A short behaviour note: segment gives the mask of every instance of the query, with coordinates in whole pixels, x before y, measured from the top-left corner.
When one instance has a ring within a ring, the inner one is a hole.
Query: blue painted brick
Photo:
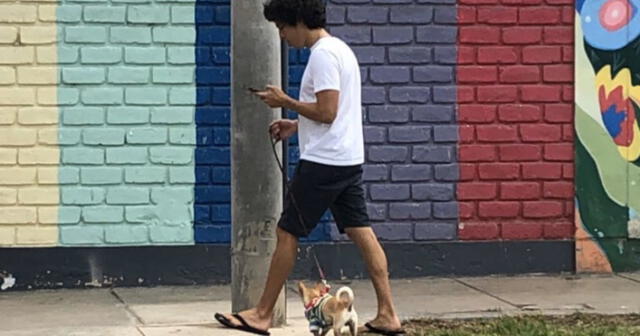
[[[391,203],[389,206],[389,217],[392,219],[427,219],[431,217],[431,203]]]
[[[452,162],[455,158],[453,146],[414,146],[413,151],[412,160],[415,162],[424,162],[437,163]]]
[[[197,36],[197,45],[230,45],[230,41],[231,33],[230,28],[226,27],[211,27],[207,28],[199,28]]]
[[[155,164],[176,165],[185,165],[191,163],[193,159],[193,149],[188,147],[152,147],[149,152],[150,161]]]
[[[229,167],[214,167],[211,172],[211,175],[213,183],[220,184],[226,184],[230,183],[231,179],[231,171]]]
[[[70,108],[62,110],[62,120],[64,125],[100,125],[104,123],[104,111],[102,108],[92,107],[78,107],[74,108]]]
[[[428,26],[424,27],[416,27],[416,38],[417,42],[422,43],[444,43],[455,44],[457,37],[457,28],[453,26]]]
[[[209,184],[211,181],[211,168],[207,166],[198,165],[195,170],[195,176],[196,184]]]
[[[231,221],[231,207],[228,205],[214,205],[212,206],[211,207],[211,219],[215,222],[223,222],[230,223]]]
[[[114,47],[81,47],[80,50],[80,55],[81,63],[86,64],[112,64],[119,63],[122,58],[122,49]]]
[[[84,185],[97,185],[120,184],[122,181],[122,169],[120,168],[94,167],[96,168],[81,168],[81,183]]]
[[[212,58],[211,55],[212,51],[211,48],[207,46],[204,47],[200,46],[196,46],[194,52],[195,50],[195,60],[199,67],[200,66],[212,66],[213,64]]]
[[[81,43],[85,44],[94,43],[102,43],[106,42],[107,37],[107,33],[106,28],[102,27],[86,26],[81,26],[79,27],[64,27],[65,35],[65,41],[69,43]]]
[[[326,9],[326,20],[328,24],[341,24],[345,23],[346,10],[347,9],[343,7],[329,6]]]
[[[455,4],[458,2],[455,0],[417,0],[417,3],[422,4]]]
[[[110,27],[110,38],[112,43],[135,44],[147,44],[151,43],[151,29],[147,27]]]
[[[166,58],[165,55],[165,48],[155,47],[124,47],[125,55],[125,62],[132,64],[163,64]]]
[[[368,202],[367,205],[367,212],[371,221],[385,221],[387,218],[387,204],[385,203],[372,203]]]
[[[95,6],[84,6],[84,21],[88,23],[124,23],[125,15],[126,11],[126,7],[117,7]]]
[[[433,217],[439,219],[458,219],[458,206],[457,202],[433,202]]]
[[[396,47],[392,48],[389,48],[389,59],[390,63],[400,63],[423,64],[430,63],[432,59],[431,55],[432,53],[432,48],[426,47]],[[440,47],[436,48],[436,52],[437,51]]]
[[[230,6],[216,6],[215,11],[215,21],[217,24],[221,24],[223,25],[231,23]]]
[[[458,127],[455,125],[439,125],[434,127],[434,141],[439,143],[446,142],[458,142]]]
[[[227,148],[219,148],[211,147],[209,148],[196,148],[195,151],[196,162],[203,164],[223,164],[227,165],[230,164],[230,150]]]
[[[171,22],[181,24],[193,24],[196,18],[194,15],[194,10],[192,6],[173,6],[171,9]],[[213,23],[213,11],[208,10],[206,11],[198,11],[203,13],[197,13],[197,24]]]
[[[100,165],[104,164],[104,149],[98,148],[67,148],[62,151],[62,163],[67,164],[77,164],[96,165]]]
[[[299,63],[302,64],[306,64],[308,61],[310,54],[310,50],[308,49],[301,49],[303,50],[299,50]]]
[[[121,223],[124,219],[124,208],[116,206],[97,206],[93,207],[84,207],[82,210],[82,217],[85,223]]]
[[[433,170],[431,165],[423,164],[412,164],[410,165],[396,165],[392,166],[391,171],[391,180],[395,182],[410,181],[424,181],[432,179],[433,175]]]
[[[437,183],[431,183],[429,184],[413,184],[411,187],[412,199],[420,201],[446,201],[453,200],[454,198],[455,189],[453,184]]]
[[[368,160],[371,162],[405,162],[407,158],[408,154],[408,148],[401,146],[368,146]]]
[[[228,203],[230,199],[230,193],[231,191],[229,186],[196,186],[194,191],[195,199],[195,203],[201,204],[204,203]]]
[[[212,223],[211,219],[211,215],[210,206],[208,205],[195,205],[194,208],[194,220],[195,226],[197,226],[203,224],[210,224]]]
[[[414,238],[417,240],[455,240],[457,236],[457,223],[416,223],[414,230]]]
[[[231,227],[227,226],[209,225],[204,226],[198,226],[194,227],[196,243],[227,243],[230,241],[231,233]]]
[[[371,28],[367,26],[340,26],[332,29],[331,28],[332,34],[340,38],[348,44],[358,45],[367,44],[371,43]]]
[[[453,68],[449,66],[420,66],[413,68],[413,81],[421,83],[449,83],[453,82]]]
[[[448,103],[453,104],[458,100],[456,95],[457,91],[455,86],[448,86],[444,87],[433,87],[433,101],[437,103]]]
[[[459,168],[457,164],[447,164],[443,165],[435,165],[435,178],[437,181],[450,182],[454,182],[459,180]]]
[[[167,92],[165,88],[157,87],[146,87],[142,88],[126,88],[125,95],[125,101],[127,104],[138,105],[162,105],[166,104],[167,98]]]
[[[366,144],[377,144],[384,143],[386,139],[386,127],[366,126],[364,128],[364,140]]]
[[[192,127],[187,127],[181,128],[173,127],[169,129],[169,144],[186,145],[196,145],[196,133],[195,135],[196,130]]]
[[[219,145],[230,145],[231,138],[230,135],[230,129],[228,128],[224,128],[216,127],[218,128],[214,128],[214,134],[213,132],[214,140],[214,144]]]
[[[397,201],[408,200],[410,197],[410,186],[406,184],[371,184],[370,187],[370,196],[373,201]]]
[[[126,134],[127,144],[162,144],[166,143],[167,139],[167,128],[130,128]]]
[[[152,110],[151,115],[151,122],[157,124],[191,124],[193,121],[193,116],[194,112],[193,107],[157,107]]]
[[[450,122],[454,119],[455,111],[454,106],[440,105],[427,105],[425,106],[414,107],[411,114],[412,116],[412,121],[419,122]]]
[[[213,128],[205,127],[199,127],[197,128],[196,139],[196,144],[199,146],[208,146],[212,144],[213,144]]]
[[[167,52],[168,56],[168,63],[178,65],[193,64],[196,62],[196,58],[194,54],[194,47],[188,46],[190,47],[172,47],[168,48]],[[193,72],[193,69],[190,71]],[[190,79],[193,81],[193,78]]]
[[[128,6],[127,21],[130,23],[159,24],[169,22],[170,14],[168,6]]]
[[[217,88],[213,88],[212,95],[212,103],[218,105],[230,105],[231,93],[230,89],[226,88],[216,87]]]
[[[371,82],[378,84],[384,84],[405,83],[410,80],[410,68],[401,66],[379,66],[371,69]]]
[[[125,147],[121,148],[106,148],[106,159],[108,164],[145,164],[147,161],[147,148],[137,147]]]
[[[92,128],[88,129],[84,129],[82,136],[84,144],[91,145],[123,145],[124,143],[125,132],[123,129],[99,128]]]
[[[434,22],[441,24],[457,24],[457,8],[454,6],[440,6],[435,8]]]
[[[185,44],[193,44],[196,38],[196,32],[194,28],[190,27],[181,27],[175,26],[173,27],[157,27],[153,28],[153,41],[156,43],[162,43]]]
[[[371,47],[354,47],[353,50],[357,57],[360,64],[383,64],[385,61],[385,47]]]
[[[389,14],[389,9],[385,7],[379,6],[354,6],[348,8],[347,13],[347,19],[349,23],[356,23],[383,24],[387,22]]]
[[[414,32],[413,27],[374,27],[373,30],[373,44],[385,44],[387,45],[404,44],[412,42],[414,39]]]
[[[410,107],[385,105],[386,106],[372,106],[368,108],[368,120],[373,123],[404,123],[409,121],[409,113]]]
[[[130,183],[164,183],[166,180],[166,168],[162,167],[140,167],[138,168],[126,168],[125,173],[125,182]]]
[[[390,19],[391,23],[408,24],[423,24],[430,23],[433,18],[433,8],[430,6],[397,6],[391,8]]]
[[[363,167],[363,180],[368,182],[375,181],[384,181],[388,180],[388,168],[386,165],[376,164],[364,164]]]
[[[431,140],[431,126],[394,126],[389,128],[389,143],[416,143],[427,142]]]
[[[386,223],[382,224],[376,224],[372,226],[373,229],[379,239],[385,241],[393,241],[408,240],[412,239],[413,235],[413,224],[409,223]]]
[[[145,204],[149,203],[149,188],[137,188],[127,186],[129,187],[115,187],[107,189],[106,200],[107,204],[131,205],[140,204]]]
[[[391,87],[389,94],[389,98],[390,102],[395,103],[427,103],[430,99],[430,87]]]
[[[191,185],[195,183],[196,181],[193,167],[170,167],[169,170],[169,179],[170,183],[175,184],[184,184]]]
[[[441,64],[452,65],[457,64],[457,49],[458,48],[454,47],[441,46],[435,49],[435,63]]]
[[[386,101],[386,93],[384,87],[368,87],[364,86],[362,89],[362,104],[366,105],[379,104],[384,104]]]

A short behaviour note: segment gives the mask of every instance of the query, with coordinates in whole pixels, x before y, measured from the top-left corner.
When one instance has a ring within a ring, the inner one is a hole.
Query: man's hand
[[[265,90],[255,92],[255,95],[259,97],[262,101],[272,108],[286,107],[286,105],[289,101],[290,97],[286,94],[279,88],[275,86],[268,85]]]
[[[298,127],[298,122],[295,120],[283,119],[272,122],[269,128],[269,131],[272,137],[278,141],[286,139],[293,135],[297,131]]]

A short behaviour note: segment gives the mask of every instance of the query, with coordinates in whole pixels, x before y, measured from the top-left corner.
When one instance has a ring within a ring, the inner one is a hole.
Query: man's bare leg
[[[389,281],[387,259],[385,254],[373,230],[369,227],[364,227],[360,228],[348,228],[344,230],[353,242],[357,245],[366,264],[377,296],[378,306],[378,310],[377,315],[370,325],[387,330],[399,330],[401,327],[401,323],[397,315],[393,304],[390,285]]]
[[[298,239],[294,236],[278,227],[277,230],[277,246],[271,261],[265,288],[259,302],[256,307],[239,313],[246,321],[250,325],[255,328],[266,330],[271,327],[273,311],[279,294],[285,283],[287,278],[294,266],[297,252]],[[230,315],[225,315],[235,326],[241,323]]]

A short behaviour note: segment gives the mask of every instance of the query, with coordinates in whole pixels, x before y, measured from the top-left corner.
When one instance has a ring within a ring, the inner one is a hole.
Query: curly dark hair
[[[326,9],[324,0],[268,0],[264,5],[263,15],[268,21],[285,24],[290,26],[294,26],[301,22],[310,29],[326,28]]]

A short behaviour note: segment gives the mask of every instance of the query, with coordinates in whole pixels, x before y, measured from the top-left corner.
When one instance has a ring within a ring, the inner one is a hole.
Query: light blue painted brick
[[[196,3],[197,0],[156,0],[157,3],[173,2],[182,3]],[[213,2],[220,2],[220,0],[217,0]],[[222,0],[223,2],[226,0]]]
[[[59,228],[61,234],[59,234],[62,245],[95,245],[102,244],[104,236],[103,228],[99,226],[91,226],[84,225],[80,226],[64,226]]]
[[[99,84],[104,82],[105,78],[105,70],[102,68],[80,67],[76,67],[72,68],[66,68],[62,69],[62,79],[63,83],[68,84]]]
[[[119,184],[122,182],[122,178],[123,172],[122,168],[102,167],[98,167],[94,168],[81,168],[81,183],[84,185],[98,185]]]
[[[81,214],[81,207],[67,206],[60,206],[58,209],[58,224],[76,224],[80,222]]]
[[[171,64],[181,65],[184,64],[195,64],[195,47],[170,47],[167,49],[168,55],[168,62]]]
[[[62,184],[77,184],[80,182],[79,173],[80,169],[75,167],[59,167],[58,171],[58,175],[59,183]]]
[[[68,0],[69,2],[86,3],[105,3],[108,1],[106,0]]]
[[[166,181],[166,169],[162,167],[140,167],[138,168],[126,168],[125,173],[125,182],[130,183],[162,183]]]
[[[88,88],[83,90],[81,95],[82,99],[82,102],[88,105],[118,105],[122,104],[123,100],[123,92],[121,88]]]
[[[151,42],[151,29],[144,27],[111,27],[111,42],[113,43],[134,44],[138,43],[143,44],[147,44]]]
[[[127,3],[136,4],[151,3],[151,0],[111,0],[112,3],[119,3],[117,4],[123,3],[121,4]]]
[[[110,83],[121,84],[143,84],[149,82],[149,68],[145,67],[111,67],[109,70],[108,79]]]
[[[104,149],[98,148],[67,148],[62,151],[62,163],[67,164],[78,164],[95,165],[99,165],[104,164]]]
[[[128,144],[163,144],[167,142],[167,128],[131,128],[126,135]]]
[[[116,125],[125,124],[146,124],[149,120],[149,109],[145,107],[112,107],[108,108],[107,113],[107,123]]]
[[[70,64],[75,63],[78,61],[79,49],[78,47],[58,46],[57,49],[57,58],[58,56],[57,63],[60,64]]]
[[[81,63],[86,64],[112,64],[119,63],[122,59],[122,49],[115,47],[83,47],[80,51],[81,58]]]
[[[58,87],[57,92],[58,90],[57,99],[58,97],[57,105],[74,105],[78,103],[79,102],[80,92],[78,89],[74,88],[64,88]]]
[[[170,18],[169,11],[169,7],[165,6],[160,7],[144,6],[130,6],[128,9],[127,22],[132,23],[145,23],[149,24],[168,23]]]
[[[195,41],[196,32],[194,28],[190,27],[157,27],[153,29],[153,41],[157,43],[164,43],[187,44],[193,44]]]
[[[193,6],[175,6],[171,8],[171,19],[172,23],[185,24],[195,23],[195,12]]]
[[[60,22],[69,23],[75,23],[80,22],[82,15],[82,6],[76,5],[61,5],[56,8],[56,21]]]
[[[124,218],[124,208],[117,206],[95,206],[93,207],[86,207],[82,209],[82,218],[84,222],[89,223],[118,223],[123,222]]]
[[[165,48],[153,47],[125,47],[125,62],[131,64],[161,64],[165,63]]]
[[[159,147],[154,147],[150,149],[150,162],[157,164],[163,164],[178,165],[191,163],[193,158],[193,148]]]
[[[194,74],[194,67],[157,67],[153,69],[153,82],[156,83],[166,84],[189,83],[193,83],[195,79]]]
[[[150,238],[152,242],[159,243],[164,243],[168,244],[175,243],[189,243],[193,241],[193,227],[188,225],[184,225],[176,227],[167,227],[155,226],[150,228]]]
[[[107,190],[106,199],[107,204],[131,205],[140,204],[148,204],[150,200],[148,188],[122,187],[115,187]]]
[[[151,113],[151,122],[158,124],[189,124],[193,122],[194,118],[194,108],[190,107],[161,107],[157,108],[154,108]]]
[[[112,7],[102,6],[84,6],[84,21],[87,23],[117,23],[124,22],[126,13],[126,8],[123,6],[117,6]]]
[[[154,204],[165,204],[169,203],[184,204],[190,204],[193,200],[193,188],[183,187],[159,187],[151,189],[151,199]]]
[[[81,130],[77,129],[59,129],[58,132],[58,143],[61,145],[75,145],[79,143],[80,142],[81,134]]]
[[[174,168],[169,168],[169,177],[170,183],[175,184],[192,184],[196,182],[194,169],[191,167],[187,168],[178,167]]]
[[[133,226],[113,225],[109,225],[104,228],[105,232],[105,241],[110,244],[132,244],[141,245],[149,241],[149,237],[148,228],[144,226]]]
[[[100,125],[104,123],[104,111],[102,108],[92,107],[77,107],[73,108],[67,108],[62,110],[62,120],[64,125]]]
[[[154,219],[158,218],[157,217],[156,212],[156,206],[129,206],[125,207],[125,218],[127,222],[132,223],[143,223],[156,224],[160,221]]]
[[[105,27],[99,27],[82,26],[78,27],[65,27],[65,41],[69,43],[102,43],[106,42],[107,36],[107,32]]]
[[[102,203],[104,199],[105,193],[104,189],[100,188],[72,187],[67,188],[61,188],[62,203],[69,205],[93,205]]]
[[[165,105],[167,100],[167,90],[163,88],[153,87],[147,88],[127,88],[125,94],[125,101],[127,104],[142,105]]]
[[[143,164],[147,163],[148,154],[146,146],[145,148],[138,147],[127,147],[123,148],[106,148],[106,160],[108,164]]]
[[[169,103],[172,105],[192,105],[196,104],[196,94],[194,88],[172,88],[169,92]]]
[[[169,131],[169,143],[176,145],[196,145],[196,132],[193,127],[187,128],[178,128],[172,127]]]

